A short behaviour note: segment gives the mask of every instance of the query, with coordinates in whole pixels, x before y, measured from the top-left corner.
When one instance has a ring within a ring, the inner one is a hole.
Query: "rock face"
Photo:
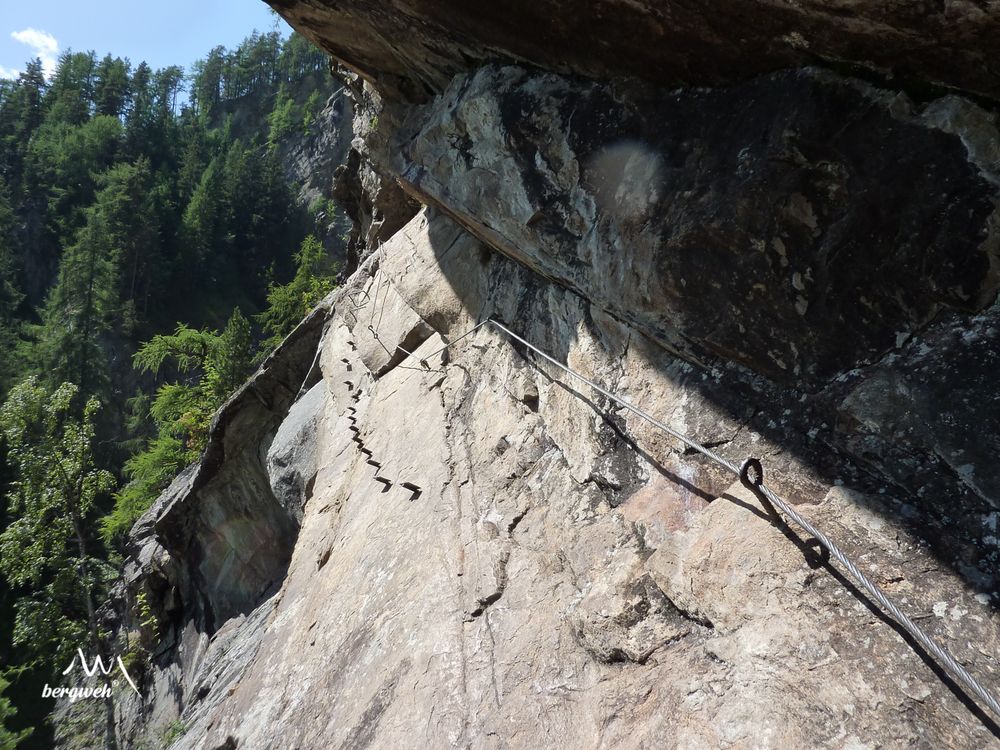
[[[348,153],[353,135],[352,130],[353,113],[350,100],[342,87],[331,95],[317,117],[316,122],[307,133],[290,135],[279,143],[279,158],[290,181],[301,185],[299,200],[304,205],[311,205],[319,198],[328,196],[332,188],[335,172]]]
[[[311,365],[325,318],[320,313],[305,319],[276,353],[264,363],[252,381],[234,395],[212,421],[208,447],[201,460],[178,477],[133,529],[123,575],[103,616],[117,625],[124,648],[134,650],[136,640],[152,663],[142,673],[148,684],[145,700],[122,708],[122,734],[136,738],[144,732],[152,738],[177,716],[180,708],[204,687],[189,681],[203,670],[206,648],[232,636],[237,621],[264,622],[260,604],[277,589],[286,574],[302,513],[303,494],[315,472],[309,452],[293,449],[309,422],[304,417],[319,371]],[[253,653],[240,651],[242,659]]]
[[[582,5],[568,0],[512,0],[501,5],[483,0],[271,0],[269,4],[305,35],[384,90],[420,99],[441,91],[455,74],[475,65],[499,59],[522,62],[563,73],[577,73],[595,77],[630,76],[668,85],[725,83],[778,69],[822,61],[852,65],[909,81],[932,82],[999,99],[1000,7],[994,0],[915,3],[896,0],[807,0],[792,3],[781,0],[713,0],[693,4],[676,0],[599,0]]]
[[[838,542],[880,586],[993,691],[1000,691],[1000,616],[997,612],[1000,424],[998,230],[1000,135],[988,104],[928,89],[921,98],[814,66],[774,72],[772,67],[834,58],[993,95],[985,60],[995,43],[993,5],[952,5],[919,14],[902,4],[753,3],[731,9],[726,28],[746,29],[733,50],[711,7],[597,3],[541,21],[552,3],[485,12],[479,5],[280,1],[274,6],[364,76],[347,78],[356,101],[353,150],[337,177],[337,194],[354,221],[353,272],[218,414],[204,459],[177,479],[136,528],[118,596],[106,614],[123,639],[146,644],[143,697],[122,696],[118,707],[123,745],[141,747],[181,721],[174,748],[536,747],[1000,747],[1000,728],[898,631],[803,534],[769,513],[730,473],[508,338],[485,320],[497,320],[573,369],[738,464],[749,455],[762,459],[768,484]],[[609,49],[571,46],[566,35],[604,20]],[[622,28],[687,44],[667,51],[617,43]],[[736,81],[724,87],[663,89],[657,81]],[[913,51],[944,19],[956,20],[925,55]],[[548,71],[484,60],[530,60]]]
[[[710,91],[660,92],[577,82],[510,68],[484,68],[471,77],[457,79],[421,119],[421,128],[406,137],[400,169],[403,185],[423,200],[442,206],[482,239],[555,281],[571,287],[622,320],[684,351],[689,359],[703,359],[706,352],[744,364],[774,380],[811,387],[834,374],[877,359],[947,308],[978,309],[994,300],[1000,281],[1000,178],[996,161],[970,159],[962,139],[980,135],[999,142],[990,118],[966,102],[948,98],[919,109],[905,99],[814,70],[778,74],[735,87]],[[968,136],[963,121],[978,122],[978,130]],[[741,102],[737,116],[731,116],[734,101]]]
[[[272,748],[275,736],[294,747],[510,746],[895,746],[919,736],[932,747],[988,744],[993,738],[911,648],[792,531],[775,523],[745,490],[703,460],[689,456],[613,405],[585,391],[486,327],[439,355],[437,349],[488,315],[516,322],[525,337],[733,458],[781,451],[751,408],[738,418],[720,409],[723,394],[740,386],[721,374],[715,395],[690,386],[693,369],[595,306],[487,249],[441,214],[421,212],[332,299],[317,362],[323,379],[304,390],[275,434],[231,461],[245,473],[249,458],[266,448],[272,484],[291,485],[296,503],[302,477],[313,472],[290,562],[280,589],[254,609],[202,634],[198,656],[175,686],[186,731],[177,748]],[[996,686],[999,619],[983,592],[969,587],[898,520],[907,512],[870,471],[842,488],[805,463],[794,461],[772,479],[813,519],[868,565],[883,586],[931,617],[924,624]],[[226,507],[231,527],[259,519],[264,506]],[[158,509],[161,528],[184,506]],[[398,357],[397,342],[405,342],[414,356]],[[757,405],[780,406],[777,393]]]
[[[400,229],[417,211],[419,204],[408,196],[391,176],[378,166],[390,160],[390,137],[407,111],[403,107],[384,101],[378,93],[366,86],[358,76],[342,71],[355,101],[354,142],[345,162],[337,169],[334,196],[354,223],[348,242],[348,271],[353,272],[368,253],[376,249]]]
[[[297,131],[285,136],[278,144],[278,157],[290,182],[300,185],[298,200],[301,205],[312,208],[319,200],[332,197],[336,172],[351,150],[353,110],[350,99],[345,92],[345,87],[341,86],[331,94],[311,127],[305,132]],[[338,213],[321,217],[325,224],[325,232],[320,238],[331,257],[344,266],[349,265],[349,249],[343,237],[351,229],[348,216]]]

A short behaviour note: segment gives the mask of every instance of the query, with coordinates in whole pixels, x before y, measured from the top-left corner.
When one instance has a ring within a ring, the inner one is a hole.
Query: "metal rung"
[[[409,501],[413,501],[420,497],[422,493],[422,489],[418,486],[410,482],[402,482],[400,486],[410,491],[412,494]]]

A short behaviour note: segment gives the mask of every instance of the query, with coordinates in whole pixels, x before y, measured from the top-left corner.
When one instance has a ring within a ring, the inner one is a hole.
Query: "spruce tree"
[[[133,359],[137,370],[156,374],[168,365],[184,378],[179,382],[166,383],[160,387],[150,407],[150,414],[157,426],[157,433],[142,451],[131,456],[124,469],[130,481],[116,496],[114,510],[102,520],[102,532],[109,544],[121,538],[180,470],[195,459],[206,444],[212,415],[251,373],[254,360],[253,340],[249,323],[237,308],[222,332],[207,329],[197,330],[180,324],[172,335],[157,335],[139,349]]]
[[[18,359],[15,355],[18,338],[18,330],[17,311],[24,297],[16,286],[17,255],[14,236],[14,215],[10,204],[9,193],[0,177],[0,397],[4,394],[16,375],[19,367]]]
[[[269,337],[262,343],[262,357],[274,349],[295,327],[312,308],[317,304],[335,287],[336,264],[329,260],[321,243],[313,234],[304,239],[296,256],[296,272],[294,278],[285,285],[270,284],[266,310],[256,317]]]

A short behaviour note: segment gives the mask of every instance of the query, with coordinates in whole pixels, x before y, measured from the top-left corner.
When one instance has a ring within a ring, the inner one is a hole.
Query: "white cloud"
[[[12,32],[11,37],[15,40],[31,48],[35,56],[41,59],[44,72],[47,77],[52,77],[56,67],[56,60],[59,50],[59,44],[55,37],[46,32],[29,27],[23,30]]]
[[[16,69],[0,66],[0,79],[15,79],[19,77],[20,71]]]

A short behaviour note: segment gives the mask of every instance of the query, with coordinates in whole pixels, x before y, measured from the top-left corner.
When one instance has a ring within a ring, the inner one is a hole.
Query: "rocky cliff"
[[[728,472],[487,325],[462,335],[489,318],[738,465],[747,455],[762,459],[769,485],[833,538],[919,623],[992,690],[1000,689],[998,601],[1000,397],[994,383],[1000,356],[1000,139],[996,111],[996,3],[706,3],[510,3],[272,1],[278,11],[337,58],[354,99],[354,145],[337,176],[336,195],[354,221],[350,252],[358,270],[305,321],[216,416],[206,455],[171,486],[136,528],[117,599],[105,612],[124,642],[143,644],[142,697],[121,695],[119,731],[126,747],[155,741],[168,726],[176,748],[478,747],[963,747],[1000,745],[996,722],[799,530],[776,518]]]

